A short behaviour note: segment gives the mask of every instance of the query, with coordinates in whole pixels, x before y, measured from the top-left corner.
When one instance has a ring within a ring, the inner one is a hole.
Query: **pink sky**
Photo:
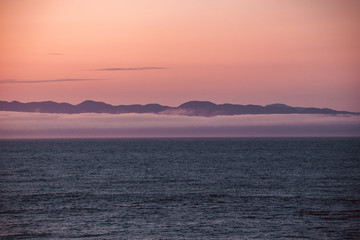
[[[185,0],[162,1],[134,0],[113,1],[107,0],[23,0],[1,0],[0,5],[0,100],[37,101],[51,100],[61,102],[77,103],[89,99],[115,104],[149,103],[153,102],[174,106],[190,100],[208,100],[216,103],[259,104],[263,105],[278,102],[296,106],[328,107],[340,110],[360,111],[360,13],[360,0],[304,0],[298,1],[276,0],[199,0],[195,1]],[[105,68],[130,68],[134,70],[97,70]],[[138,69],[144,67],[157,67],[165,69]],[[74,79],[67,81],[51,81],[59,79]]]

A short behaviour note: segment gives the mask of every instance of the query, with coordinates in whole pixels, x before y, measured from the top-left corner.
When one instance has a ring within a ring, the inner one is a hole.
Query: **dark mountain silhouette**
[[[50,101],[23,103],[16,101],[10,102],[4,101],[0,101],[0,111],[34,112],[47,113],[63,113],[67,114],[88,113],[108,113],[112,114],[131,113],[148,113],[174,115],[201,116],[233,115],[254,114],[354,114],[359,115],[359,113],[344,111],[339,111],[327,108],[315,108],[293,107],[283,104],[272,104],[264,106],[256,105],[218,104],[207,101],[190,101],[175,107],[164,106],[157,104],[152,104],[142,105],[138,104],[134,105],[120,105],[116,106],[101,102],[87,100],[77,105],[73,105],[68,103],[58,103]]]

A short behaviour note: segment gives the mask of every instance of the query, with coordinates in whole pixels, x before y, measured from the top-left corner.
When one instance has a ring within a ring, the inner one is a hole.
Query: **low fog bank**
[[[142,114],[120,114],[122,115],[88,113],[72,115],[64,114],[30,113],[16,112],[0,112],[0,138],[104,138],[149,137],[328,137],[332,136],[337,137],[343,136],[356,137],[360,137],[360,116],[342,115],[315,115],[293,114],[253,115],[219,116],[210,118],[204,117],[195,117],[168,115]]]

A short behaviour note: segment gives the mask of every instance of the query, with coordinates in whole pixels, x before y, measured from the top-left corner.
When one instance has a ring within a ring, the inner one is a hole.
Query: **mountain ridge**
[[[234,115],[257,114],[343,114],[360,115],[360,113],[347,111],[340,111],[327,108],[303,107],[294,107],[280,103],[269,104],[264,106],[258,105],[245,105],[225,103],[223,104],[216,104],[209,101],[188,101],[176,107],[171,107],[153,103],[142,105],[143,104],[121,105],[112,105],[107,103],[90,100],[87,100],[75,105],[64,102],[59,103],[52,101],[33,102],[23,103],[16,101],[9,102],[5,101],[0,101],[0,111],[33,112],[67,114],[92,113],[106,113],[113,114],[136,113],[148,113],[168,115],[204,116],[205,117],[209,117],[221,115]]]

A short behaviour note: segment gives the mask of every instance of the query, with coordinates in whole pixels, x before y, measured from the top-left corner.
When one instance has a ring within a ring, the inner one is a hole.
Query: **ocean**
[[[0,239],[196,239],[360,239],[360,138],[235,138],[181,139],[84,139],[62,140],[0,140]]]

